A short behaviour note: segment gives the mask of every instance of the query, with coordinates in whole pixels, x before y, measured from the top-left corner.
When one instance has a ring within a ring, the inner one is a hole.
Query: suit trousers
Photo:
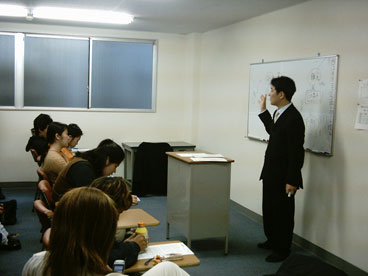
[[[294,224],[295,200],[295,194],[289,197],[285,192],[286,183],[279,183],[268,180],[263,180],[263,197],[262,206],[263,216],[264,232],[274,251],[281,254],[289,254],[292,240]]]

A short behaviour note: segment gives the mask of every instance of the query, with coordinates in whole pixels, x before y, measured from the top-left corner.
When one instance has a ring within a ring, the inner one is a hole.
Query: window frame
[[[156,113],[157,85],[157,71],[158,49],[158,39],[138,39],[88,36],[82,36],[50,34],[31,33],[23,32],[0,32],[0,34],[7,35],[13,35],[15,40],[14,47],[15,47],[14,80],[14,106],[0,106],[0,110],[8,110],[31,111],[35,110],[44,111],[60,111],[89,112],[116,112],[149,113]],[[24,106],[24,54],[25,36],[38,37],[59,38],[89,40],[88,65],[88,100],[88,108],[74,107],[55,107],[33,106]],[[91,107],[91,97],[92,89],[91,85],[92,81],[92,43],[94,40],[103,41],[126,42],[148,43],[152,45],[153,55],[152,66],[152,89],[151,93],[152,97],[152,105],[151,109],[117,108],[101,108]]]

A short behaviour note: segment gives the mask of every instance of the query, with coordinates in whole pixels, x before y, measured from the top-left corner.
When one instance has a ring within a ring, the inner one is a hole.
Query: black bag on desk
[[[6,202],[1,202],[0,204],[3,205],[4,209],[4,213],[0,216],[1,223],[4,225],[12,225],[16,224],[16,217],[17,201],[15,200],[11,200]]]

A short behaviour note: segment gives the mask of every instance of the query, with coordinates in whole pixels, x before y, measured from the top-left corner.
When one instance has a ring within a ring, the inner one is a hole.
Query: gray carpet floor
[[[253,276],[274,273],[278,270],[280,263],[268,263],[264,261],[265,257],[271,252],[256,248],[257,243],[265,240],[262,225],[248,218],[236,210],[231,208],[230,213],[229,238],[229,254],[224,256],[224,239],[211,239],[192,241],[192,250],[201,261],[200,266],[185,268],[188,273],[193,276],[208,275],[224,276],[241,275]],[[6,200],[16,199],[18,204],[17,217],[17,224],[5,227],[10,234],[15,232],[20,234],[19,238],[22,244],[22,249],[15,251],[0,251],[0,276],[12,276],[21,275],[22,268],[28,259],[35,253],[41,251],[42,247],[40,240],[40,226],[37,215],[31,211],[34,194],[34,188],[28,187],[19,187],[17,188],[3,188],[3,192],[6,196]],[[166,197],[142,197],[140,202],[137,208],[142,208],[162,222],[159,226],[148,227],[149,235],[151,241],[162,241],[166,240]],[[170,229],[170,240],[180,240],[186,243],[186,239],[173,229]],[[303,250],[294,246],[292,252],[303,252]]]

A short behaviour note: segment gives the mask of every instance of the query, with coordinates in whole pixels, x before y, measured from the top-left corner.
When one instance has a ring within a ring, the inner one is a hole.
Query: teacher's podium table
[[[167,239],[169,239],[169,234],[170,226],[175,228],[176,230],[187,238],[187,244],[190,249],[192,239],[199,239],[225,237],[225,254],[228,254],[228,237],[230,194],[231,164],[234,160],[215,154],[196,152],[187,152],[183,153],[173,152],[167,152],[168,158],[167,220]]]

